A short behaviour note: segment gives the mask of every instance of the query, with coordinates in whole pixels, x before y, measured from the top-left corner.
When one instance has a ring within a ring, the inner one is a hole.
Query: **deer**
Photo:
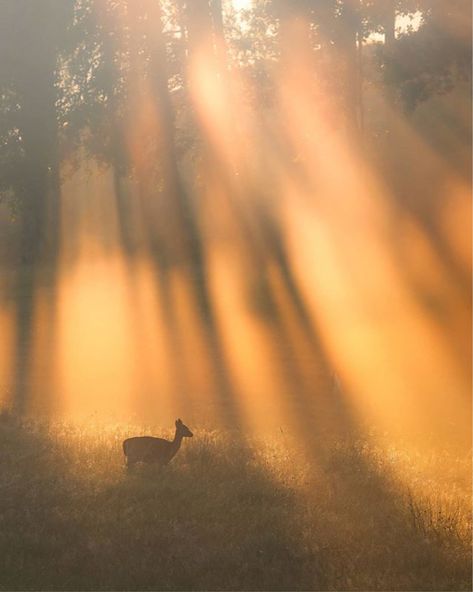
[[[168,464],[180,449],[183,437],[193,437],[193,433],[183,423],[180,418],[175,421],[176,429],[174,439],[171,441],[160,438],[146,436],[134,437],[124,440],[123,445],[123,449],[126,459],[126,466],[130,467],[136,463],[140,462],[145,463],[154,463],[163,466]]]

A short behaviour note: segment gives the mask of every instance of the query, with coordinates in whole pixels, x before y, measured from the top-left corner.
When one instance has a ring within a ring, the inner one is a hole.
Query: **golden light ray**
[[[0,341],[0,374],[1,396],[0,403],[6,407],[10,402],[9,400],[12,395],[11,391],[14,386],[14,372],[15,362],[14,345],[16,337],[16,328],[14,312],[15,308],[13,303],[2,302],[0,309],[0,325],[2,328],[2,338]]]
[[[123,269],[118,257],[100,258],[95,254],[93,261],[83,260],[62,276],[60,291],[59,331],[60,371],[61,390],[67,414],[80,416],[96,413],[122,418],[126,411],[131,412],[131,397],[134,391],[133,343],[131,339]]]
[[[425,219],[425,205],[417,210],[383,181],[375,165],[338,122],[344,118],[337,98],[314,89],[318,67],[307,50],[307,23],[294,23],[298,43],[284,48],[281,68],[272,72],[275,91],[271,107],[260,112],[248,102],[249,80],[217,69],[212,47],[197,48],[189,62],[188,81],[202,159],[172,171],[174,185],[185,191],[195,231],[192,247],[175,189],[165,185],[175,146],[167,150],[163,100],[147,73],[148,63],[137,40],[143,37],[131,35],[132,17],[124,12],[116,17],[122,32],[117,42],[130,50],[132,66],[126,84],[127,102],[121,140],[129,171],[104,170],[83,158],[82,166],[63,183],[62,194],[61,250],[55,295],[58,311],[52,315],[45,293],[38,290],[30,380],[50,390],[51,405],[64,414],[147,418],[169,424],[178,414],[203,425],[220,425],[226,403],[235,414],[235,425],[251,433],[280,428],[305,438],[322,425],[342,436],[354,413],[356,423],[404,435],[422,432],[448,438],[453,428],[457,439],[468,440],[468,346],[463,329],[470,316],[464,289],[454,278],[456,268],[466,277],[470,263],[467,186],[398,113],[392,113],[394,146],[406,146],[417,159],[409,180],[412,192],[435,170],[435,183],[441,196],[435,221]],[[12,308],[2,307],[7,326],[0,380],[10,385],[15,327]],[[337,372],[336,388],[327,384],[326,365]],[[135,248],[125,246],[123,226],[128,225]],[[199,241],[201,270],[189,255]],[[49,339],[59,344],[48,361]],[[31,405],[42,397],[40,388],[31,399]],[[189,178],[200,180],[191,192]],[[124,194],[117,197],[117,183]]]
[[[296,130],[309,127],[308,141],[303,137],[300,150],[309,155],[306,162],[308,171],[318,171],[313,183],[314,190],[302,200],[303,191],[293,183],[283,219],[289,221],[294,266],[312,306],[337,367],[355,394],[355,402],[362,417],[372,408],[378,424],[383,422],[408,432],[436,430],[443,424],[443,436],[447,438],[453,426],[462,433],[458,437],[467,443],[469,436],[469,427],[463,419],[470,408],[467,396],[468,378],[456,360],[435,319],[419,304],[406,286],[402,271],[393,257],[393,244],[387,228],[389,199],[382,186],[374,180],[359,160],[352,155],[317,113],[317,109],[302,91],[282,85],[282,95],[288,110],[295,146],[300,142]],[[437,275],[444,287],[448,285],[448,277],[439,266],[438,257],[430,250],[429,284]],[[459,314],[468,315],[457,296],[450,305],[460,307]],[[413,137],[412,144],[419,149],[420,141]],[[418,251],[424,265],[429,259]],[[434,157],[423,150],[423,159]]]

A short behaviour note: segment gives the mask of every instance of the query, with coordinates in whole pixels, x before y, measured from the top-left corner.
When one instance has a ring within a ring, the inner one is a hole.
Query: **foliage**
[[[468,80],[471,76],[471,3],[460,0],[440,4],[435,0],[420,2],[419,7],[422,11],[422,21],[418,31],[403,33],[392,47],[386,48],[381,52],[384,77],[385,83],[396,90],[403,104],[408,111],[413,111],[418,104],[437,94],[444,94],[452,90],[459,80]]]
[[[63,160],[70,161],[85,149],[94,159],[114,167],[119,177],[132,175],[133,171],[126,154],[124,134],[136,118],[133,96],[152,77],[161,79],[172,90],[174,115],[168,110],[174,130],[177,158],[188,151],[198,154],[199,144],[188,99],[187,63],[196,49],[196,39],[211,39],[224,35],[227,50],[223,58],[228,68],[245,72],[254,90],[251,99],[257,105],[272,98],[271,75],[286,34],[284,23],[296,17],[307,20],[312,43],[320,70],[317,83],[340,96],[340,107],[346,111],[346,125],[361,125],[361,65],[356,62],[356,47],[373,32],[385,32],[387,38],[394,40],[395,15],[422,11],[422,27],[382,47],[378,67],[387,88],[392,88],[409,111],[433,94],[450,90],[458,77],[468,78],[471,49],[469,18],[470,8],[466,0],[456,0],[448,3],[437,0],[300,0],[291,3],[268,0],[255,2],[243,12],[238,12],[227,2],[204,3],[196,12],[197,4],[175,0],[151,4],[148,0],[131,3],[108,0],[76,0],[59,4],[50,0],[37,3],[22,1],[0,3],[0,157],[1,179],[0,194],[26,216],[26,231],[36,230],[28,240],[34,244],[44,231],[44,196],[55,184],[54,178]],[[158,19],[153,25],[154,34],[162,36],[165,61],[152,58],[151,30],[146,28],[151,19]]]

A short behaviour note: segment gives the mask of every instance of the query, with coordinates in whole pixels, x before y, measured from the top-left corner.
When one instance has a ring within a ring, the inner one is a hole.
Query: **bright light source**
[[[409,30],[416,31],[418,30],[421,24],[422,18],[422,14],[419,10],[414,13],[411,13],[403,15],[398,15],[396,18],[396,30],[398,34],[403,34],[409,32]]]
[[[238,10],[242,10],[249,9],[251,6],[253,0],[232,0],[235,9]]]

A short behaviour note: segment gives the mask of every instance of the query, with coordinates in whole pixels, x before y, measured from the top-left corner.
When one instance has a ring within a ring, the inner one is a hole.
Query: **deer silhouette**
[[[184,425],[181,419],[177,419],[175,423],[176,429],[174,439],[170,441],[164,439],[146,436],[128,438],[123,443],[123,448],[126,459],[126,465],[129,467],[138,462],[158,464],[162,466],[169,463],[179,450],[184,437],[192,437],[193,435],[187,426]]]

